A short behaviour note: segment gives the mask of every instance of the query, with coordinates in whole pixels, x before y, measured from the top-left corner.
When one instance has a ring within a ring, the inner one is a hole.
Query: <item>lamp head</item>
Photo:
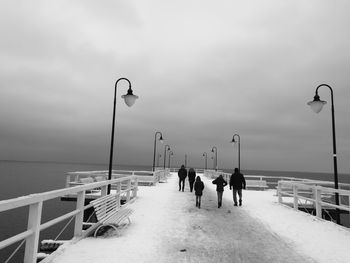
[[[307,103],[315,113],[319,113],[322,109],[322,108],[327,102],[319,99],[321,98],[319,97],[317,93],[314,97],[314,100]]]
[[[233,144],[237,142],[236,141],[233,136],[231,143]]]
[[[162,134],[161,137],[160,136],[159,140],[162,144],[164,141],[163,136],[162,138]]]
[[[127,92],[127,94],[121,96],[124,100],[127,106],[131,107],[135,102],[138,97],[139,96],[134,95],[132,90],[130,87]]]

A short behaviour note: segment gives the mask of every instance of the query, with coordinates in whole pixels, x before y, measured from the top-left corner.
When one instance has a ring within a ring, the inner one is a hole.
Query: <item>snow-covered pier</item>
[[[100,172],[90,173],[71,173],[67,182],[69,188],[0,202],[0,211],[5,211],[20,205],[30,205],[30,211],[27,231],[0,242],[0,248],[21,239],[27,241],[24,262],[36,263],[38,239],[40,231],[59,221],[66,220],[71,216],[74,220],[74,238],[70,241],[65,241],[55,252],[48,256],[40,254],[43,263],[129,262],[328,262],[350,262],[348,250],[350,243],[350,234],[349,229],[315,216],[297,210],[295,198],[307,198],[313,200],[310,196],[312,189],[305,194],[306,188],[301,186],[301,181],[294,181],[298,186],[293,186],[291,193],[285,185],[279,195],[275,188],[263,191],[246,189],[243,193],[243,207],[233,207],[231,191],[226,187],[224,192],[222,208],[218,208],[215,187],[211,182],[216,175],[215,171],[207,171],[205,176],[197,170],[205,184],[201,208],[195,207],[195,195],[189,191],[188,181],[184,192],[178,191],[178,180],[175,172],[159,171],[144,178],[131,171],[122,177],[112,179],[114,184],[113,193],[121,200],[123,194],[128,208],[132,209],[131,224],[121,230],[115,231],[112,227],[102,235],[95,238],[90,235],[99,224],[93,224],[87,231],[81,230],[85,225],[82,212],[93,205],[82,202],[88,192],[91,198],[105,195],[108,182],[98,179],[91,183],[81,184],[82,178],[104,176]],[[77,209],[67,214],[47,222],[41,222],[41,210],[42,202],[50,198],[75,194]],[[253,181],[267,179],[260,176],[245,176]],[[153,182],[148,186],[137,185],[141,180]],[[281,203],[282,197],[285,203],[290,200],[295,209]],[[349,190],[340,190],[342,195],[350,194]],[[349,208],[348,202],[341,204],[345,210]],[[327,190],[327,195],[332,195],[331,190]],[[226,178],[230,175],[221,172]],[[324,190],[317,188],[320,194]],[[283,178],[287,181],[294,178]],[[319,204],[322,205],[322,200],[318,200]]]
[[[276,190],[258,191],[244,191],[243,207],[233,207],[231,192],[228,187],[224,193],[224,200],[222,208],[217,208],[217,203],[215,189],[210,179],[202,176],[205,186],[201,209],[195,208],[195,198],[194,193],[189,192],[188,183],[184,192],[178,192],[177,176],[173,173],[166,183],[159,184],[155,187],[139,187],[137,202],[128,205],[135,211],[131,218],[132,223],[118,235],[113,231],[109,231],[103,236],[96,238],[86,238],[74,244],[64,246],[56,254],[55,259],[44,261],[53,263],[106,262],[279,262],[350,262],[350,256],[347,252],[350,244],[350,232],[345,228],[302,212],[298,212],[286,206],[279,204]]]

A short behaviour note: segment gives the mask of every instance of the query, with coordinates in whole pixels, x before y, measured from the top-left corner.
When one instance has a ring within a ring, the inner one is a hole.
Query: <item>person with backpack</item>
[[[203,193],[204,185],[204,184],[201,180],[200,176],[197,176],[196,181],[195,179],[194,187],[196,199],[196,207],[200,208],[201,204],[201,197]]]

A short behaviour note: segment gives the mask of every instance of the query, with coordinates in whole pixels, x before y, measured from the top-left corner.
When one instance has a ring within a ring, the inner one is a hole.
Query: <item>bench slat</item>
[[[117,225],[122,221],[125,219],[129,218],[129,217],[133,212],[133,210],[128,208],[124,208],[120,207],[120,204],[118,204],[118,199],[116,195],[108,195],[99,198],[92,201],[90,202],[93,204],[98,221],[102,223],[102,225]],[[96,232],[99,228],[94,232],[96,236]]]

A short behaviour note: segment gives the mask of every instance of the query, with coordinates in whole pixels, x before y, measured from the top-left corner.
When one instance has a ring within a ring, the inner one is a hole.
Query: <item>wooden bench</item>
[[[133,213],[133,209],[125,208],[120,207],[119,198],[115,195],[106,195],[95,200],[91,201],[95,210],[96,215],[97,219],[101,224],[95,231],[94,236],[95,238],[97,233],[100,228],[106,226],[110,226],[117,230],[121,228],[121,224],[124,220],[128,219],[129,225],[131,222],[129,216]]]
[[[252,188],[256,189],[257,188],[261,190],[266,190],[264,189],[268,188],[267,184],[265,180],[246,180],[246,189],[251,188]]]

